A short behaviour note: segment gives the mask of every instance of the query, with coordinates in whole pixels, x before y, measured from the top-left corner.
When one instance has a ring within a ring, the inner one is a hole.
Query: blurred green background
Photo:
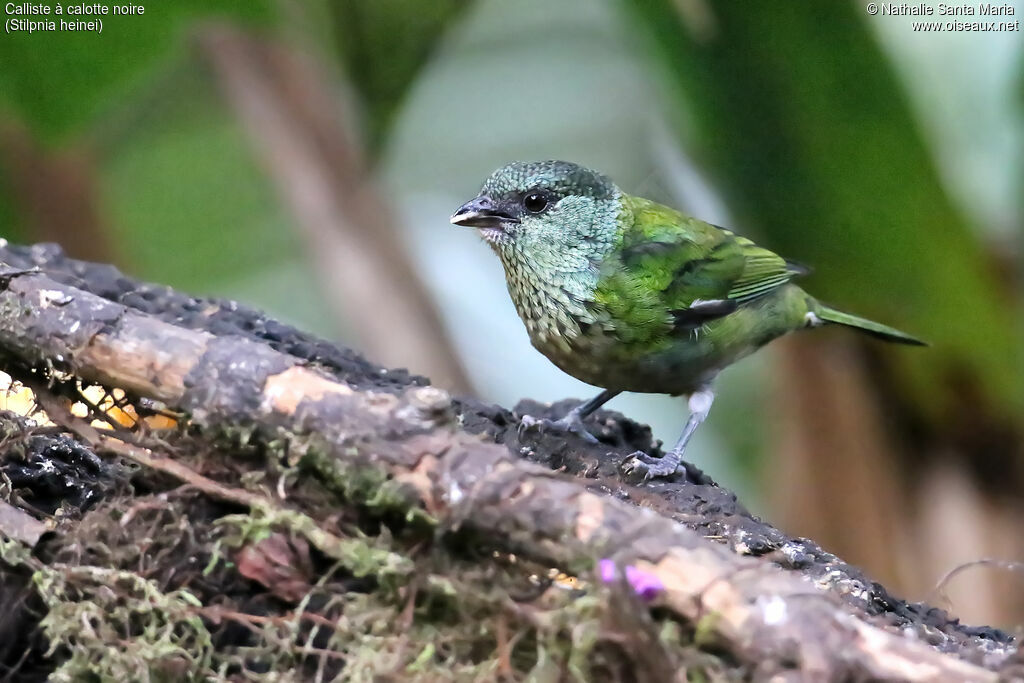
[[[761,514],[791,533],[812,537],[911,599],[931,599],[969,620],[1012,626],[1024,618],[1024,579],[985,566],[964,572],[937,591],[942,574],[981,557],[1024,561],[1024,310],[1021,259],[1024,207],[1024,43],[1019,32],[930,32],[915,30],[912,17],[869,16],[861,3],[712,3],[708,0],[419,1],[315,0],[179,2],[146,5],[143,16],[105,17],[103,33],[9,32],[0,38],[0,234],[14,242],[57,241],[76,257],[115,262],[128,273],[196,293],[232,297],[364,352],[372,359],[430,376],[441,386],[510,406],[524,396],[548,401],[594,393],[534,352],[506,294],[500,264],[472,232],[448,225],[448,216],[494,168],[514,159],[564,158],[603,170],[627,191],[659,200],[743,233],[815,270],[806,287],[825,300],[931,340],[928,350],[891,348],[830,331],[786,338],[722,375],[715,411],[686,454]],[[672,442],[685,419],[684,400],[631,394],[610,404]]]

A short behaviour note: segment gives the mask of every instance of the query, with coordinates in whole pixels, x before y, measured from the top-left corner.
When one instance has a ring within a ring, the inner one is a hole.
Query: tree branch
[[[40,265],[44,272],[12,278],[0,294],[0,353],[33,367],[52,366],[87,380],[123,388],[128,394],[157,399],[188,414],[191,427],[209,434],[240,434],[275,446],[353,504],[385,503],[400,513],[429,521],[444,536],[468,532],[480,543],[593,579],[592,567],[602,558],[640,572],[654,588],[652,605],[695,627],[759,678],[791,671],[817,680],[878,678],[919,681],[995,680],[1015,649],[1010,638],[993,630],[968,631],[932,611],[902,604],[873,612],[842,595],[859,585],[847,574],[842,581],[816,581],[814,572],[786,571],[770,560],[789,555],[793,567],[810,546],[783,539],[768,558],[742,557],[738,542],[725,545],[709,538],[733,539],[731,529],[748,524],[729,518],[689,519],[689,528],[673,517],[701,513],[673,507],[682,495],[731,496],[711,483],[677,483],[659,497],[654,486],[636,490],[608,477],[594,481],[566,475],[527,461],[505,447],[465,431],[465,404],[430,386],[365,386],[339,379],[328,364],[321,367],[255,339],[190,329],[60,282],[23,248],[0,248],[5,269]],[[615,418],[606,418],[606,427],[628,432]],[[562,440],[562,451],[577,449],[577,442]],[[644,609],[639,602],[630,600],[623,609]],[[715,525],[723,534],[696,533]],[[803,557],[805,565],[815,565],[816,557]]]

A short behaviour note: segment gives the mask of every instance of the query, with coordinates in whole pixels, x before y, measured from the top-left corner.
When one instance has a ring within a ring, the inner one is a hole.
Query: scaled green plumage
[[[601,174],[567,162],[512,163],[492,173],[478,197],[457,210],[451,222],[478,228],[504,264],[510,295],[535,347],[567,373],[606,390],[553,425],[587,435],[581,420],[621,391],[690,395],[691,417],[677,445],[661,460],[635,453],[627,467],[656,477],[674,473],[690,436],[706,415],[713,398],[710,384],[720,370],[777,337],[794,330],[829,323],[842,324],[890,341],[917,345],[922,342],[895,329],[826,307],[791,282],[803,269],[743,237],[648,200],[627,195]]]

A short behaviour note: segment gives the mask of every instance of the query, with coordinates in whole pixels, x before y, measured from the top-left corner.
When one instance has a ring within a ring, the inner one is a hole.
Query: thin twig
[[[1002,560],[991,558],[982,558],[962,563],[953,568],[940,578],[928,596],[930,600],[940,597],[948,602],[944,590],[951,580],[964,571],[978,567],[996,568],[1019,573],[1024,573],[1024,562]]]

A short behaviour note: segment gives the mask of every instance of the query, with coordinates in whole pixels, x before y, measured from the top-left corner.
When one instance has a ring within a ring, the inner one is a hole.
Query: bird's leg
[[[539,427],[543,430],[549,429],[574,433],[586,440],[593,443],[599,441],[584,427],[583,420],[621,392],[606,389],[593,398],[577,406],[562,418],[556,421],[524,415],[520,424],[520,430],[527,430]]]
[[[690,414],[682,434],[672,449],[659,458],[654,458],[640,451],[635,452],[623,462],[622,471],[626,474],[641,473],[644,481],[649,479],[670,476],[676,472],[680,465],[685,448],[699,425],[706,419],[714,399],[714,393],[707,385],[689,396],[688,403]]]

